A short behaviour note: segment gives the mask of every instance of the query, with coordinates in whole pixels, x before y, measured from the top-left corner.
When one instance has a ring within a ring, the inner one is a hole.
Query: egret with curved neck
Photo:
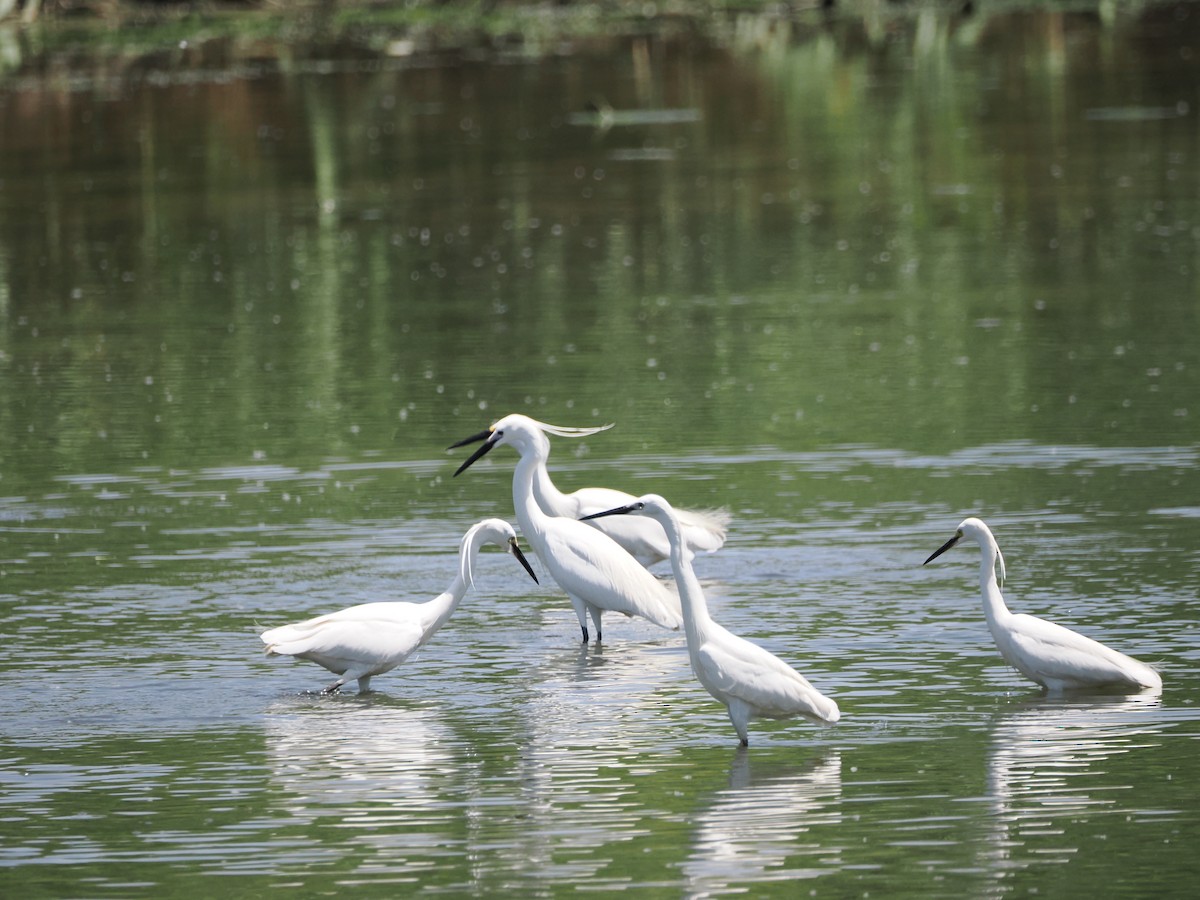
[[[748,744],[748,723],[753,718],[786,718],[800,716],[831,725],[841,718],[836,702],[823,695],[792,667],[765,649],[728,631],[710,616],[702,589],[692,566],[693,553],[686,546],[678,517],[668,502],[658,495],[649,494],[621,507],[594,514],[590,518],[630,514],[648,517],[661,525],[670,545],[670,559],[681,601],[689,658],[696,677],[709,693],[727,707],[729,717],[744,747]]]
[[[965,538],[976,541],[981,549],[980,584],[986,621],[1001,656],[1025,676],[1053,693],[1077,690],[1110,688],[1134,691],[1162,689],[1162,679],[1155,670],[1141,662],[1067,628],[1031,615],[1011,613],[1000,591],[1005,575],[1004,559],[991,530],[978,518],[970,517],[960,523],[954,536],[925,560],[926,565]]]
[[[261,634],[268,655],[286,655],[313,661],[341,677],[324,689],[324,693],[335,693],[348,681],[357,680],[360,694],[368,692],[371,678],[395,668],[426,643],[452,615],[472,582],[472,572],[479,549],[489,543],[505,547],[537,583],[537,578],[520,549],[512,526],[500,519],[486,519],[471,527],[461,540],[458,572],[446,591],[434,599],[423,603],[384,601],[355,605],[334,613],[271,629]]]
[[[455,471],[456,476],[496,446],[511,446],[521,455],[513,475],[513,503],[522,532],[562,589],[568,594],[579,621],[584,643],[590,640],[587,618],[591,617],[597,642],[602,639],[601,616],[605,610],[648,619],[665,628],[678,629],[682,622],[679,599],[608,535],[574,519],[546,514],[537,501],[534,492],[539,469],[544,468],[546,440],[540,424],[522,415],[509,415],[496,422],[490,429],[452,445],[456,447],[482,440],[483,444]]]

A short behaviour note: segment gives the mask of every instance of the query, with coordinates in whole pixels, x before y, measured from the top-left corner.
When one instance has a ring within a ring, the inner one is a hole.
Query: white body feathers
[[[371,677],[394,669],[426,643],[451,616],[471,583],[474,561],[481,547],[488,542],[508,547],[528,570],[528,565],[516,547],[516,535],[510,524],[499,519],[487,519],[473,526],[463,537],[460,547],[458,572],[447,591],[430,601],[421,603],[388,601],[360,604],[332,613],[268,630],[261,634],[268,655],[287,655],[315,662],[341,677],[324,690],[333,693],[348,681],[357,680],[360,692],[368,691]]]
[[[627,616],[639,616],[666,628],[678,629],[683,622],[678,598],[607,534],[573,518],[548,514],[537,502],[533,486],[544,467],[548,444],[541,423],[515,413],[499,420],[488,430],[455,446],[481,439],[483,445],[456,471],[456,475],[495,446],[511,446],[521,455],[513,476],[513,504],[523,534],[573,604],[585,643],[590,637],[586,618],[591,617],[597,641],[602,638],[601,617],[604,611],[619,612]]]
[[[832,724],[841,718],[836,702],[822,694],[803,676],[785,662],[763,648],[730,632],[710,617],[701,587],[691,564],[692,554],[684,542],[681,523],[668,502],[657,495],[646,495],[620,510],[648,517],[658,522],[668,537],[671,563],[681,601],[690,662],[697,679],[713,697],[726,705],[730,719],[743,745],[748,744],[748,723],[753,718],[785,718],[803,716],[812,720]]]
[[[1137,691],[1145,689],[1160,690],[1163,682],[1158,673],[1146,664],[1060,625],[1031,615],[1011,613],[999,591],[1004,572],[1004,561],[995,538],[987,525],[977,518],[967,518],[959,525],[955,536],[927,559],[927,563],[950,548],[963,536],[975,540],[981,548],[980,586],[987,624],[1002,658],[1025,676],[1053,693],[1085,689],[1110,688]],[[997,578],[997,564],[1000,569],[1000,582]]]

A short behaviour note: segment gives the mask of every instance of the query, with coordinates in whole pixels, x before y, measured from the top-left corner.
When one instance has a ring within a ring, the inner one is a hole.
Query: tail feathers
[[[665,602],[660,606],[653,609],[645,609],[634,611],[623,611],[626,616],[637,615],[661,627],[676,631],[680,629],[683,623],[682,614],[678,608],[677,601],[675,607]]]
[[[1162,679],[1159,673],[1149,666],[1137,660],[1129,660],[1134,664],[1132,670],[1129,674],[1136,683],[1145,689],[1161,690],[1163,684]]]
[[[679,630],[683,623],[682,611],[678,599],[672,591],[663,586],[661,595],[650,598],[644,598],[642,602],[621,610],[626,616],[639,616],[661,627],[673,630]]]
[[[675,589],[660,583],[662,590],[661,598],[662,602],[656,617],[650,619],[660,626],[677,632],[683,626],[683,615],[681,601]]]
[[[840,709],[834,700],[823,695],[818,694],[814,699],[813,707],[815,716],[821,721],[830,724],[834,724],[840,720]]]
[[[722,547],[726,539],[727,530],[732,518],[728,510],[724,508],[709,510],[677,510],[677,516],[684,530],[688,546],[695,551],[706,552],[714,552]]]
[[[302,640],[284,641],[276,641],[267,645],[265,652],[267,656],[298,656],[309,652],[313,650],[312,642],[307,639]]]
[[[307,641],[317,629],[305,627],[306,623],[300,623],[281,626],[263,632],[260,637],[266,646],[265,651],[267,656],[284,655],[293,655],[304,650],[303,642]]]
[[[710,509],[690,510],[691,514],[702,520],[708,520],[710,528],[716,531],[724,532],[732,522],[732,514],[725,506],[720,508]]]
[[[1155,669],[1143,662],[1114,649],[1102,644],[1096,644],[1100,651],[1108,660],[1112,673],[1116,676],[1115,680],[1146,690],[1161,690],[1163,682],[1161,676]],[[1095,683],[1099,684],[1101,680],[1097,679]]]
[[[681,616],[676,616],[667,609],[664,615],[652,620],[656,624],[673,631],[678,631],[683,624]]]

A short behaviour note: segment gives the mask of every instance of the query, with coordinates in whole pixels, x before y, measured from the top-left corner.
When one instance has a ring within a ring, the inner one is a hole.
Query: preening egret
[[[678,629],[683,621],[678,598],[608,535],[575,519],[548,515],[539,505],[534,496],[534,483],[539,469],[544,467],[546,439],[538,423],[522,415],[510,415],[499,420],[489,429],[453,445],[449,449],[482,440],[483,444],[455,471],[455,477],[496,446],[512,446],[521,455],[513,476],[513,501],[522,532],[562,589],[568,594],[579,621],[584,643],[589,640],[587,614],[594,624],[597,641],[601,640],[601,614],[607,610],[643,617],[663,627]]]
[[[1002,657],[1025,676],[1054,693],[1088,688],[1161,689],[1162,678],[1150,667],[1124,654],[1057,624],[1026,614],[1013,614],[1007,607],[1000,591],[1005,575],[1004,560],[994,536],[986,524],[971,516],[960,523],[954,536],[926,559],[927,564],[954,546],[964,537],[975,540],[981,548],[980,585],[987,624]]]
[[[551,425],[516,414],[505,417],[504,422],[520,422],[523,430],[529,433],[528,448],[521,453],[531,455],[536,463],[533,472],[533,494],[540,508],[548,515],[580,520],[590,514],[634,502],[635,496],[614,489],[587,487],[568,494],[560,491],[551,480],[547,467],[550,445],[546,434],[569,437],[589,436],[611,428],[612,424],[587,428],[574,428]],[[649,566],[668,558],[669,548],[663,531],[650,520],[623,517],[592,522],[592,526],[604,532],[644,565]],[[695,552],[715,552],[724,544],[730,514],[724,510],[701,511],[677,510],[688,546]],[[489,430],[457,443],[454,447],[485,440],[493,433]],[[510,423],[508,430],[516,426]]]
[[[484,544],[491,543],[506,547],[537,583],[537,578],[519,547],[513,527],[501,519],[486,519],[471,527],[463,537],[460,548],[458,572],[446,592],[427,602],[374,602],[352,606],[337,612],[268,630],[261,635],[268,655],[287,655],[313,661],[341,677],[324,689],[325,694],[336,692],[348,681],[357,679],[360,693],[367,693],[372,676],[387,672],[404,662],[412,653],[424,645],[451,616],[472,582],[472,572],[477,554]]]
[[[692,567],[693,554],[684,543],[681,524],[668,501],[650,493],[625,506],[594,514],[592,518],[626,514],[646,516],[658,522],[666,533],[670,546],[670,559],[681,601],[689,656],[695,676],[711,695],[726,705],[730,719],[743,746],[748,745],[748,724],[751,718],[788,718],[800,715],[816,721],[832,724],[839,720],[840,712],[836,703],[816,690],[806,679],[786,663],[765,649],[730,632],[711,618],[701,587]]]

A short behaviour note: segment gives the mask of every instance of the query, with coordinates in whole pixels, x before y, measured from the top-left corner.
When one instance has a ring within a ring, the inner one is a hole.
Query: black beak
[[[923,564],[925,565],[945,552],[950,549],[959,541],[962,536],[961,534],[957,534],[949,540],[927,558]]]
[[[509,542],[512,553],[525,569],[528,573],[535,583],[541,584],[536,575],[532,569],[527,559],[521,550],[517,543],[516,538],[510,538]]]
[[[454,476],[458,475],[491,450],[494,446],[494,433],[490,428],[453,444],[446,449],[454,449],[462,446],[480,441],[486,441],[454,472]]]
[[[579,521],[584,521],[592,519],[614,515],[626,514],[634,512],[641,508],[641,504],[631,504],[628,505],[588,515],[581,517]]]

